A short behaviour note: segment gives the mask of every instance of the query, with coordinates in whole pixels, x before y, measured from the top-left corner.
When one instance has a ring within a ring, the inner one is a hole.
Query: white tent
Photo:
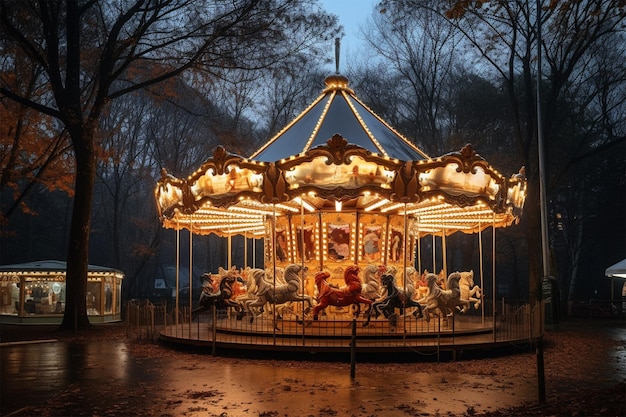
[[[626,259],[623,259],[623,260],[613,265],[606,269],[605,274],[607,277],[611,277],[626,278]]]
[[[626,259],[623,260],[611,266],[605,270],[605,275],[611,278],[611,304],[614,305],[614,282],[615,278],[626,279]],[[622,287],[621,294],[622,298],[626,297],[626,280]],[[626,304],[622,304],[622,312],[626,312]]]

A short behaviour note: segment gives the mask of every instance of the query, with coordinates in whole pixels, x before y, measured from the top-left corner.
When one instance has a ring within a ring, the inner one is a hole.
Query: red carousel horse
[[[362,284],[359,276],[360,268],[355,265],[347,267],[344,273],[344,279],[346,286],[341,288],[334,288],[326,281],[331,275],[325,271],[318,272],[315,276],[315,281],[318,291],[318,303],[313,309],[313,317],[316,321],[320,312],[330,305],[340,307],[353,305],[357,306],[356,318],[360,313],[360,304],[364,304],[371,305],[372,301],[362,296],[361,292],[362,288]]]

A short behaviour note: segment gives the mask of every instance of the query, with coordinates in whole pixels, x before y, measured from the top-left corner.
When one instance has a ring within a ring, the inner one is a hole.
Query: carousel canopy
[[[335,75],[326,79],[326,87],[321,96],[290,124],[249,158],[229,153],[222,147],[217,147],[212,157],[187,178],[175,178],[163,170],[155,191],[159,214],[164,227],[179,229],[186,228],[197,234],[215,233],[222,236],[241,234],[259,237],[268,235],[270,219],[317,214],[355,213],[360,216],[402,217],[413,235],[460,232],[473,233],[488,227],[506,227],[519,220],[526,195],[526,181],[523,169],[508,178],[497,172],[468,144],[463,149],[432,159],[396,132],[358,100],[348,85],[346,77]]]
[[[613,277],[626,278],[626,259],[623,259],[623,260],[609,267],[605,270],[605,275],[608,277]]]
[[[303,153],[317,146],[323,146],[334,134],[340,134],[350,143],[357,145],[373,153],[392,158],[403,160],[418,160],[429,159],[425,153],[397,132],[365,106],[348,86],[347,78],[340,75],[332,75],[325,79],[326,87],[321,95],[303,112],[273,138],[249,158],[260,161],[271,162]]]

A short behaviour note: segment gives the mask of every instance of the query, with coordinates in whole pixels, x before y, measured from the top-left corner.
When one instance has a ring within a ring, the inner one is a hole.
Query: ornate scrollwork
[[[212,157],[187,179],[179,179],[162,170],[155,194],[162,222],[170,227],[180,227],[177,222],[192,215],[202,207],[224,209],[237,205],[244,200],[253,200],[266,204],[289,203],[292,199],[305,195],[314,196],[309,202],[322,211],[333,210],[332,202],[342,201],[345,209],[362,209],[373,205],[372,199],[396,203],[429,205],[428,200],[445,202],[460,208],[482,204],[500,216],[498,223],[509,223],[520,216],[526,193],[526,182],[524,168],[507,179],[493,168],[468,144],[459,151],[450,153],[438,158],[419,161],[401,161],[373,153],[336,134],[325,143],[300,154],[272,162],[259,162],[228,153],[222,146],[216,147]],[[199,233],[207,233],[207,229],[199,229]],[[209,232],[221,233],[216,228]],[[196,227],[190,222],[188,227]]]
[[[335,134],[332,138],[327,141],[329,151],[332,156],[332,163],[337,165],[343,163],[344,160],[343,157],[345,153],[347,145],[348,145],[348,141],[339,134]]]
[[[263,191],[262,202],[267,203],[276,203],[287,200],[286,188],[287,187],[283,172],[275,163],[269,163],[266,169],[262,187]]]
[[[225,149],[225,148],[221,146],[217,146],[213,153],[213,157],[212,161],[215,168],[215,172],[220,175],[225,173],[225,163],[230,155]]]
[[[414,164],[411,160],[403,163],[402,167],[398,170],[392,185],[392,198],[397,201],[406,203],[419,201],[420,199],[418,192],[420,186],[418,181]]]

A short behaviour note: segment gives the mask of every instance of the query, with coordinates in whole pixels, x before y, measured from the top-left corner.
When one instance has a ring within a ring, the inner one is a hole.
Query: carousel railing
[[[128,303],[126,322],[128,337],[155,339],[160,335],[164,337],[208,343],[218,343],[225,346],[258,346],[262,348],[282,347],[305,347],[330,350],[349,348],[352,341],[353,320],[350,312],[331,309],[317,320],[303,316],[297,307],[278,312],[267,312],[251,319],[247,314],[239,318],[236,313],[223,310],[210,310],[193,317],[192,310],[189,306],[179,307],[177,315],[175,308],[166,304],[153,304],[148,301],[133,300]],[[366,327],[366,315],[355,319],[357,346],[360,350],[390,349],[395,348],[446,347],[470,343],[483,344],[509,342],[514,343],[531,343],[541,333],[539,324],[542,318],[542,305],[534,307],[522,302],[502,300],[494,307],[488,300],[480,310],[471,310],[462,315],[458,314],[446,319],[434,316],[427,320],[423,318],[415,318],[410,310],[404,315],[398,317],[395,323],[384,317],[372,318]]]
[[[474,338],[478,342],[522,341],[531,340],[538,336],[541,308],[518,302],[506,302],[497,303],[495,313],[490,302],[486,302],[483,310],[473,310],[463,315],[458,314],[448,318],[432,317],[429,322],[423,318],[415,318],[409,310],[406,315],[398,317],[395,324],[383,316],[373,320],[365,327],[366,319],[361,315],[356,321],[356,333],[361,348],[374,348],[399,346],[452,345],[462,336],[465,342]],[[222,310],[203,312],[190,321],[188,307],[179,310],[179,322],[168,325],[163,334],[169,337],[177,337],[232,344],[270,346],[290,346],[335,347],[349,346],[351,338],[352,320],[346,312],[330,312],[316,320],[302,316],[298,309],[278,313],[268,312],[252,318],[247,315],[239,318],[235,313]]]

